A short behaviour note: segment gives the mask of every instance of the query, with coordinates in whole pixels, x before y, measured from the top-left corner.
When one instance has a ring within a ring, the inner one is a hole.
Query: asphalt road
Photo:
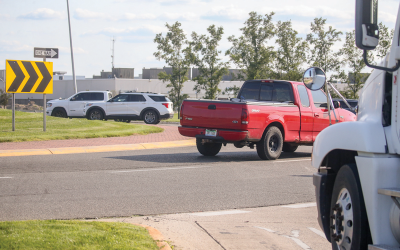
[[[11,157],[0,158],[0,220],[55,219],[93,218],[181,213],[262,207],[315,201],[312,174],[316,171],[310,166],[311,147],[301,147],[294,153],[283,153],[280,159],[275,161],[263,161],[258,158],[256,151],[246,148],[238,149],[228,145],[215,157],[205,157],[200,155],[195,147],[190,147],[144,150],[103,153]]]

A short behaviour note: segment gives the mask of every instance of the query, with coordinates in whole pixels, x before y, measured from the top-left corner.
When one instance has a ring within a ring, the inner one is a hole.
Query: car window
[[[310,103],[307,91],[305,87],[306,86],[300,85],[297,86],[302,106],[305,107],[309,107],[310,105]]]
[[[321,104],[326,103],[327,103],[327,98],[323,91],[322,90],[318,90],[316,91],[311,91],[313,99],[313,104],[314,102],[315,107],[320,107]]]
[[[241,91],[238,97],[240,99],[244,99],[249,100],[253,99],[254,100],[259,100],[260,82],[248,82],[243,86]]]
[[[108,99],[112,99],[112,94],[110,93],[108,93]]]
[[[283,102],[292,102],[294,101],[293,94],[291,87],[289,84],[275,83],[274,82],[273,96],[272,100],[274,101]]]
[[[90,100],[90,94],[92,93],[80,93],[71,98],[71,101],[83,101]]]
[[[129,97],[128,101],[131,102],[146,102],[146,100],[143,95],[129,95]]]
[[[91,97],[90,100],[104,100],[104,94],[102,93],[91,93]]]
[[[128,95],[126,94],[122,94],[115,96],[113,99],[112,98],[113,102],[126,102],[128,98]]]
[[[153,101],[158,102],[169,102],[169,100],[164,96],[153,96],[149,95],[149,96]]]
[[[260,101],[272,101],[273,92],[273,88],[272,84],[266,85],[268,84],[262,84],[260,90]]]

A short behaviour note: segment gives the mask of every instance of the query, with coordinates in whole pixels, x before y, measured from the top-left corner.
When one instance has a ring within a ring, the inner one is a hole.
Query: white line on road
[[[0,177],[0,179],[12,179],[14,177]]]
[[[311,249],[311,248],[299,239],[294,237],[290,236],[283,235],[283,236],[293,240],[293,241],[303,249],[306,250]]]
[[[192,213],[189,215],[202,216],[213,216],[228,215],[237,214],[248,213],[251,211],[235,210],[230,210],[226,211],[222,211],[208,212]]]
[[[160,168],[148,169],[144,169],[126,170],[116,171],[112,171],[112,173],[124,173],[137,172],[141,172],[158,171],[176,170],[191,169],[208,168],[212,167],[210,166],[193,166],[191,167],[184,167],[166,168]]]
[[[307,229],[311,230],[311,231],[325,239],[326,239],[326,235],[321,231],[317,229],[310,227]]]
[[[301,204],[285,205],[284,205],[280,207],[291,208],[303,208],[312,207],[316,206],[316,203],[303,203]]]
[[[311,161],[311,160],[309,157],[308,159],[304,159],[294,160],[290,160],[282,161],[284,160],[280,161],[279,160],[277,161],[273,161],[273,163],[280,163],[291,162],[306,161]]]

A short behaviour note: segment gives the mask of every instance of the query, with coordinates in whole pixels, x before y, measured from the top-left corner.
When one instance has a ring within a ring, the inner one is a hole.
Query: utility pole
[[[72,41],[71,27],[70,20],[69,4],[68,0],[67,0],[67,4],[68,20],[69,27],[70,43],[71,54],[72,68],[73,75],[74,87],[75,93],[77,93],[77,86],[75,73],[74,64],[73,50]]]
[[[112,69],[114,69],[114,49],[115,39],[113,36],[112,41],[112,56],[111,54],[112,62]]]

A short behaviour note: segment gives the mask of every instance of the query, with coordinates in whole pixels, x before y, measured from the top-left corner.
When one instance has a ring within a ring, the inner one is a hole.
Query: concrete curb
[[[197,145],[194,138],[189,140],[172,141],[162,142],[145,143],[133,144],[129,144],[109,145],[99,146],[77,147],[51,148],[45,149],[36,149],[14,150],[0,150],[0,157],[23,156],[41,155],[62,154],[92,153],[120,151],[141,150],[147,149],[166,148],[180,147],[193,146]]]

